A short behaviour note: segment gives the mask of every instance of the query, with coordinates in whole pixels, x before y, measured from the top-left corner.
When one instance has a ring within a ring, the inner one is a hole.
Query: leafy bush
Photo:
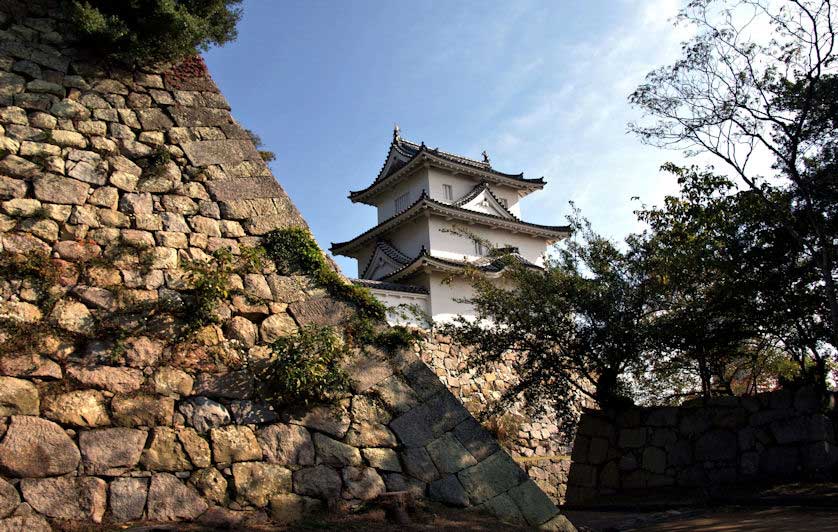
[[[261,381],[266,385],[265,396],[268,401],[277,406],[285,405],[293,403],[330,402],[349,391],[350,379],[340,365],[345,353],[345,347],[338,335],[330,327],[308,326],[296,334],[280,338],[271,345],[273,356],[261,376]]]
[[[81,44],[98,51],[108,58],[131,64],[161,61],[175,61],[198,51],[208,49],[211,44],[221,45],[236,38],[236,26],[242,11],[236,7],[242,0],[63,0],[70,23],[78,35]]]
[[[309,276],[317,285],[322,287],[334,298],[352,305],[356,310],[346,328],[347,335],[358,344],[371,344],[390,351],[412,345],[419,337],[418,333],[401,326],[390,327],[386,326],[387,307],[377,300],[370,290],[346,282],[336,270],[328,264],[318,245],[307,230],[300,228],[290,228],[273,231],[265,236],[262,242],[267,254],[275,263],[279,271],[287,274],[298,273]]]
[[[190,291],[191,299],[190,303],[183,313],[192,325],[199,326],[216,321],[215,311],[220,301],[227,300],[235,291],[230,279],[233,274],[254,271],[261,268],[263,255],[261,248],[242,248],[240,256],[234,256],[228,248],[220,248],[212,253],[210,260],[206,261],[197,260],[185,262],[183,266],[188,280],[192,287]]]

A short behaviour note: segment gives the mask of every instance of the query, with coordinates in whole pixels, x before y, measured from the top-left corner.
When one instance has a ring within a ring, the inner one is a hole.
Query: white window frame
[[[480,257],[485,256],[486,252],[486,250],[481,241],[475,240],[472,242],[474,243],[474,247],[475,255],[480,256]]]
[[[453,189],[452,185],[448,184],[443,184],[442,187],[444,200],[447,201],[453,201]]]
[[[405,210],[409,205],[409,194],[407,192],[395,198],[394,203],[395,212],[399,213]]]

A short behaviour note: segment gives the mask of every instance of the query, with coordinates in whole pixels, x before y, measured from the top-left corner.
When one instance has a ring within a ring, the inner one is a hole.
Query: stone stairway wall
[[[9,1],[0,6],[0,254],[8,267],[0,275],[0,530],[46,529],[65,520],[104,523],[195,520],[234,527],[249,521],[291,522],[310,512],[355,506],[386,491],[408,490],[445,503],[489,511],[504,519],[547,529],[572,529],[553,504],[412,351],[388,354],[369,347],[356,348],[345,366],[352,379],[352,391],[336,405],[276,410],[261,400],[263,387],[250,368],[270,355],[269,343],[310,324],[339,326],[353,311],[302,276],[281,275],[270,262],[230,273],[231,293],[214,308],[215,322],[188,330],[166,309],[188,299],[187,265],[211,260],[215,251],[228,248],[235,261],[257,245],[270,230],[306,225],[261,158],[246,132],[239,126],[199,58],[130,72],[93,63],[67,43],[55,3]]]

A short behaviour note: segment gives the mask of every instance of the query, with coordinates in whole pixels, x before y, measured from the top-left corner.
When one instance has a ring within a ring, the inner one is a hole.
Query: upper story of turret
[[[380,172],[371,185],[362,190],[350,192],[349,199],[374,206],[378,209],[378,223],[382,222],[407,209],[424,196],[440,203],[461,206],[469,204],[467,208],[501,216],[505,215],[498,211],[496,203],[515,217],[520,217],[519,200],[534,191],[543,188],[545,183],[543,178],[533,179],[524,178],[523,174],[507,174],[492,168],[488,155],[484,152],[482,162],[428,147],[423,143],[418,144],[402,138],[396,126],[387,156]],[[487,189],[494,198],[482,198],[477,202],[466,201],[478,188]]]

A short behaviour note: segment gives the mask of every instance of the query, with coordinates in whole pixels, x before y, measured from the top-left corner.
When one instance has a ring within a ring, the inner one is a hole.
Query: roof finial
[[[399,140],[400,138],[400,127],[398,123],[395,123],[394,126],[393,132],[393,136],[394,140]]]
[[[483,150],[482,154],[483,160],[484,163],[489,164],[490,164],[490,159],[488,154],[486,150]]]

